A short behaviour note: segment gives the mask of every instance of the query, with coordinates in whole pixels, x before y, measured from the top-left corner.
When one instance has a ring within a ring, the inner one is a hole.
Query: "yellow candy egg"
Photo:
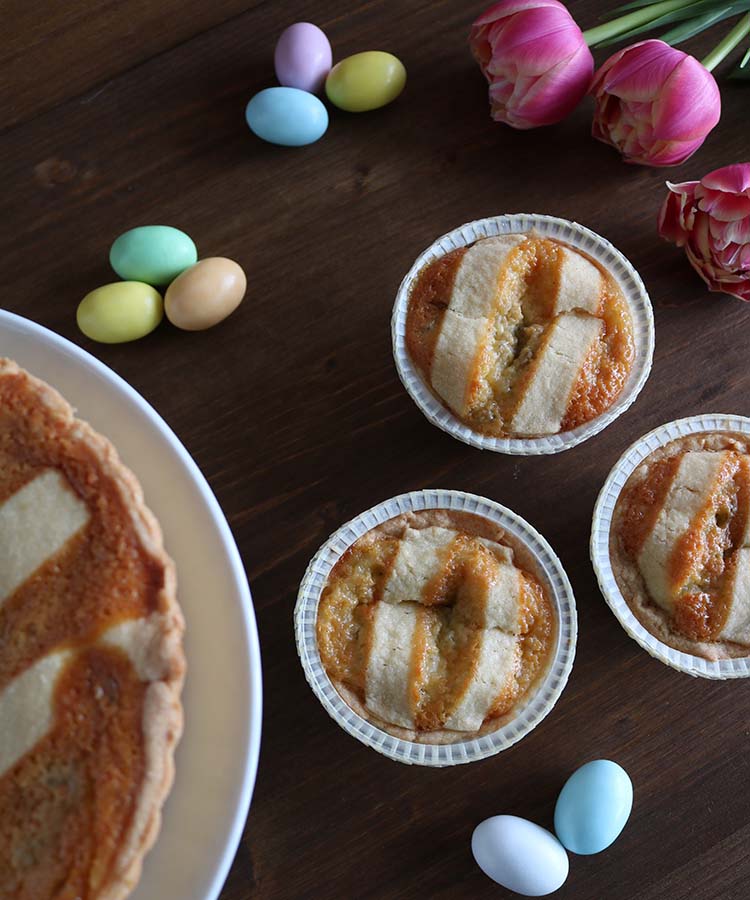
[[[163,303],[161,295],[151,286],[141,282],[123,281],[105,285],[87,294],[80,303],[77,310],[77,324],[82,333],[94,341],[105,343],[121,343],[135,340],[145,336],[157,327],[163,316]]]
[[[237,263],[227,258],[215,257],[201,260],[178,276],[169,286],[165,295],[165,312],[170,322],[179,328],[191,331],[205,330],[221,322],[235,310],[243,299],[246,289],[246,275]]]
[[[366,51],[347,57],[332,68],[326,79],[325,88],[328,99],[339,108],[351,112],[360,112],[374,110],[391,102],[399,96],[406,84],[406,69],[398,58],[389,53],[381,51]]]

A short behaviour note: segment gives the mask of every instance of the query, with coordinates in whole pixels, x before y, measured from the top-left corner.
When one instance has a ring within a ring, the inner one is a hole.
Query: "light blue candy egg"
[[[285,146],[301,146],[310,144],[318,140],[325,132],[328,126],[328,113],[322,101],[312,94],[299,89],[288,87],[273,87],[261,91],[252,98],[247,105],[245,114],[247,123],[252,132],[267,142]]]
[[[556,804],[554,819],[555,831],[560,842],[571,852],[582,855],[596,854],[611,845],[623,830],[632,809],[633,789],[630,778],[622,767],[609,760],[599,759],[585,764],[573,773],[562,788]]]

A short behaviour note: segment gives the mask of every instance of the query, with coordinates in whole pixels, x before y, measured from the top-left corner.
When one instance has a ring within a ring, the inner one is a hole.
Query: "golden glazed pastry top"
[[[632,474],[619,496],[613,519],[610,548],[614,574],[626,600],[645,627],[670,646],[711,659],[750,655],[750,442],[745,436],[719,433],[708,433],[679,438],[651,454]]]
[[[118,458],[111,444],[79,420],[59,393],[9,361],[0,359],[0,897],[4,900],[49,900],[61,898],[120,900],[129,894],[139,878],[142,859],[158,833],[161,806],[172,782],[174,748],[183,726],[179,695],[183,679],[182,617],[176,601],[174,566],[164,552],[159,526],[144,505],[140,486]]]
[[[457,249],[431,262],[420,272],[409,296],[406,330],[408,352],[436,395],[462,421],[476,431],[495,436],[537,436],[568,431],[595,418],[611,406],[623,389],[635,357],[632,320],[624,297],[612,276],[584,255],[563,244],[531,233],[484,238],[467,248]]]
[[[335,565],[323,590],[317,616],[317,639],[323,665],[340,694],[355,710],[381,728],[402,738],[433,743],[459,740],[500,727],[546,671],[557,630],[553,608],[528,552],[492,523],[471,514],[434,510],[402,515],[367,533],[352,545]]]

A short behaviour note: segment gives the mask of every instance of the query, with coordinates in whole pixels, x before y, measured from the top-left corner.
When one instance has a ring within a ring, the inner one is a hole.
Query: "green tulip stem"
[[[702,61],[702,65],[709,71],[711,71],[722,62],[727,55],[750,33],[750,14],[748,12],[724,38]]]
[[[692,5],[684,0],[661,0],[661,1],[618,17],[611,21],[584,31],[583,36],[589,46],[593,46],[603,41],[614,37],[639,26],[644,25],[660,16],[681,8]]]

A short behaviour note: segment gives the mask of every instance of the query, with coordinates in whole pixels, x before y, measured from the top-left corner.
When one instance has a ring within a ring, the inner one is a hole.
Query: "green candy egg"
[[[84,335],[95,341],[108,344],[128,342],[144,337],[156,328],[163,318],[163,297],[150,285],[141,282],[123,281],[105,285],[87,294],[80,303],[77,310],[77,325]]]
[[[161,225],[137,227],[123,233],[112,244],[109,255],[110,265],[122,280],[143,282],[153,285],[166,285],[176,278],[183,271],[197,262],[197,249],[191,238],[183,232],[173,227]]]

